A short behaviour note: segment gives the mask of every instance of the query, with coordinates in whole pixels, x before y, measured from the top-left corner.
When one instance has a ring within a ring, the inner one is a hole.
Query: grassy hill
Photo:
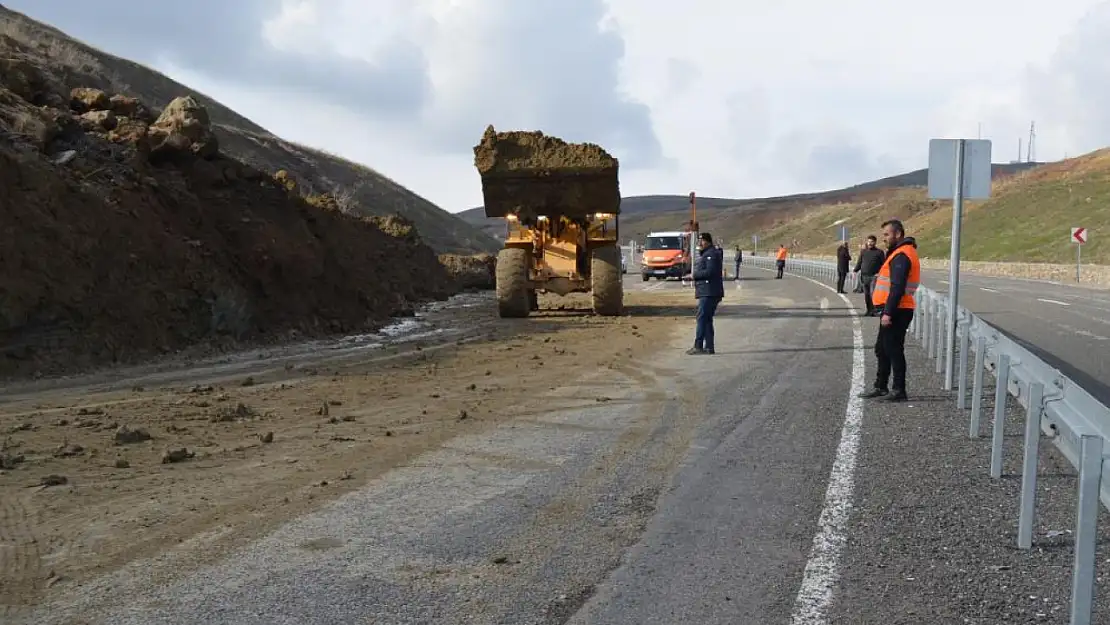
[[[966,202],[961,238],[961,256],[963,260],[1069,264],[1075,261],[1075,247],[1068,242],[1071,226],[1083,226],[1091,232],[1083,251],[1084,262],[1110,265],[1110,243],[1105,242],[1105,233],[1110,232],[1110,149],[1102,149],[1078,157],[1042,165],[994,180],[991,199]],[[798,252],[830,255],[835,247],[836,223],[844,220],[855,242],[870,232],[878,234],[879,223],[892,217],[904,220],[910,235],[916,237],[922,256],[932,258],[949,257],[952,210],[951,201],[928,201],[924,187],[908,187],[875,197],[846,202],[821,204],[796,211],[791,218],[761,232],[767,243],[799,239]],[[746,242],[757,228],[746,224]]]
[[[207,108],[223,151],[263,171],[287,170],[309,193],[329,192],[342,199],[345,208],[357,214],[382,216],[397,213],[413,221],[423,240],[440,253],[470,253],[496,250],[499,244],[485,233],[370,168],[324,152],[283,140],[208,96],[188,88],[149,68],[89,46],[56,29],[0,6],[0,34],[26,45],[34,46],[56,66],[55,73],[81,79],[81,86],[93,86],[110,92],[131,95],[159,109],[176,96],[190,93]]]
[[[840,189],[783,196],[741,199],[706,197],[697,198],[698,221],[702,230],[713,233],[718,240],[733,243],[739,242],[749,249],[752,234],[760,234],[761,248],[773,241],[790,242],[797,238],[801,247],[815,246],[836,236],[836,228],[830,224],[840,218],[854,219],[850,233],[859,232],[858,227],[870,223],[874,216],[854,213],[872,205],[882,208],[888,200],[912,203],[913,198],[924,197],[924,192],[904,194],[903,189],[926,186],[928,169],[920,169],[909,172]],[[622,239],[640,239],[650,231],[681,229],[689,219],[688,196],[670,195],[622,197],[621,214]],[[505,225],[503,220],[485,218],[482,206],[461,212],[459,216],[493,236],[503,236]],[[992,173],[996,179],[1034,167],[1037,163],[996,164]],[[825,223],[818,214],[831,209],[838,216]],[[907,205],[907,210],[920,210],[917,206]]]

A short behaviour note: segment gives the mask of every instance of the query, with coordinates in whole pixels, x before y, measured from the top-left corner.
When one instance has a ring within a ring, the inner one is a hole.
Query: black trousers
[[[888,326],[879,325],[875,346],[875,352],[877,359],[876,379],[874,385],[878,389],[900,391],[906,391],[906,379],[907,367],[904,349],[907,331],[914,314],[914,309],[897,309],[892,316],[892,324]]]
[[[782,279],[785,266],[785,260],[777,260],[776,263],[777,272],[776,273],[776,278]]]
[[[874,275],[861,275],[861,281],[863,288],[865,302],[867,313],[871,314],[875,308],[873,302]]]
[[[838,293],[844,293],[844,287],[847,274],[847,270],[838,270],[837,279],[837,285],[836,289]]]

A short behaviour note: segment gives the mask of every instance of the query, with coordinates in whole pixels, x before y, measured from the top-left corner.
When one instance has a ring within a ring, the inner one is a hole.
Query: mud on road
[[[6,389],[0,400],[0,620],[13,621],[32,607],[61,597],[81,595],[80,586],[136,561],[149,559],[149,581],[156,585],[225,556],[233,549],[458,437],[551,410],[540,398],[567,380],[614,371],[635,374],[635,362],[666,342],[679,320],[690,321],[693,299],[688,291],[648,292],[627,290],[628,316],[613,318],[594,317],[584,311],[587,299],[562,298],[540,301],[546,309],[525,320],[498,320],[490,295],[465,295],[379,335],[305,344],[204,362],[168,362],[105,375],[40,382]],[[603,402],[612,399],[600,394],[573,400]]]

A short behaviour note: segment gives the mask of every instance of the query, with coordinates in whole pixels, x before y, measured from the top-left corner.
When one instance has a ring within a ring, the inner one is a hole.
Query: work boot
[[[862,393],[859,396],[860,398],[869,399],[880,397],[888,395],[888,389],[874,388],[872,390]]]
[[[905,390],[896,389],[893,393],[886,397],[885,396],[885,401],[894,402],[904,402],[908,400],[907,394]]]

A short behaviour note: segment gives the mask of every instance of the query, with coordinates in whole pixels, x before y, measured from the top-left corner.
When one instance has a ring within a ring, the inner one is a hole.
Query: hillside
[[[752,234],[761,233],[762,240],[768,241],[791,229],[786,224],[813,209],[833,204],[877,202],[901,189],[926,185],[928,169],[921,169],[840,189],[783,196],[740,199],[705,197],[697,197],[698,218],[701,229],[713,233],[718,240],[733,242],[742,241],[745,247],[750,247]],[[622,197],[621,212],[622,240],[640,239],[650,231],[681,229],[689,219],[689,196],[671,195]],[[482,207],[461,211],[458,216],[494,236],[503,236],[505,225],[503,220],[485,218]],[[993,175],[996,179],[1034,167],[1038,163],[994,164]]]
[[[126,95],[90,88],[102,75],[57,63],[58,49],[20,41],[0,33],[0,267],[0,378],[62,374],[182,352],[197,353],[298,338],[373,331],[424,303],[445,298],[474,282],[474,275],[457,277],[468,265],[436,254],[404,217],[360,216],[343,210],[337,198],[301,188],[288,172],[262,170],[227,154],[204,106],[184,92],[160,109]]]
[[[1075,246],[1068,242],[1071,226],[1083,226],[1091,232],[1083,251],[1084,263],[1110,264],[1110,245],[1105,242],[1105,233],[1110,232],[1110,149],[1102,149],[1077,157],[1047,164],[994,181],[991,199],[966,202],[962,233],[961,258],[965,260],[1067,264],[1075,262]],[[904,220],[911,235],[917,238],[922,256],[930,258],[947,258],[949,254],[952,208],[950,201],[930,201],[922,188],[907,188],[881,198],[842,204],[829,204],[812,207],[766,231],[764,238],[767,242],[799,240],[798,252],[829,255],[835,246],[835,222],[845,220],[855,241],[864,232],[878,233],[878,227],[884,219],[896,217]]]
[[[223,150],[230,156],[265,172],[288,171],[312,193],[328,192],[339,198],[342,207],[358,214],[383,216],[396,213],[414,222],[423,240],[440,253],[472,253],[496,250],[498,244],[484,233],[372,169],[317,150],[282,140],[261,127],[209,97],[178,83],[151,69],[84,44],[51,27],[0,6],[0,33],[37,50],[42,61],[56,68],[56,73],[83,75],[83,85],[138,98],[151,107],[160,108],[179,95],[191,94],[206,107]]]

